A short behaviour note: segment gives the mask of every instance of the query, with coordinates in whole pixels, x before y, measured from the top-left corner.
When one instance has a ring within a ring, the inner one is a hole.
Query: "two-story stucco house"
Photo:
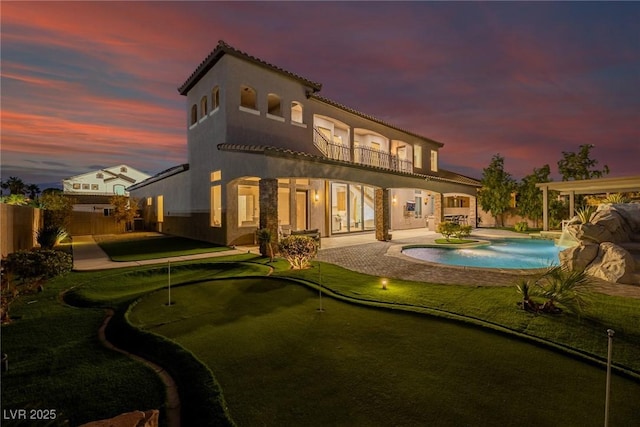
[[[143,200],[143,213],[147,226],[163,232],[229,245],[253,243],[256,228],[269,228],[275,233],[304,229],[318,229],[323,236],[372,231],[372,239],[386,240],[393,229],[433,227],[450,212],[475,225],[478,181],[440,168],[438,164],[439,151],[443,144],[380,120],[322,97],[319,93],[322,85],[240,51],[221,41],[211,53],[178,89],[187,101],[185,124],[188,147],[188,163],[167,170],[128,188],[132,196]]]

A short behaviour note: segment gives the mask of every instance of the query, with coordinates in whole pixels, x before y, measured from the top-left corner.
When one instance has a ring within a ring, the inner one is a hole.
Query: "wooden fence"
[[[36,238],[36,231],[43,226],[43,214],[40,209],[32,207],[9,205],[0,202],[0,248],[1,256],[4,257],[11,253],[21,250],[27,250],[32,248],[37,245]]]

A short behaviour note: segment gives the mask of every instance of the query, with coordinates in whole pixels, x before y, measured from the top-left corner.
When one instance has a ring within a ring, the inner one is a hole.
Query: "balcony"
[[[397,156],[384,151],[362,146],[355,146],[352,152],[350,147],[329,141],[315,126],[314,129],[314,144],[326,158],[344,161],[351,163],[378,167],[394,171],[413,173],[413,161],[401,159]]]

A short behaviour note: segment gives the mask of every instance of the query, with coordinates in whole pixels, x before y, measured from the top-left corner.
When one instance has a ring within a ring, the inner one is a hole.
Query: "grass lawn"
[[[606,328],[615,329],[613,362],[638,374],[640,369],[640,300],[595,295],[584,316],[536,316],[516,308],[519,297],[514,288],[443,285],[390,280],[386,291],[381,289],[381,279],[322,263],[322,277],[316,262],[311,270],[291,271],[282,259],[272,264],[274,279],[254,277],[269,274],[265,259],[246,254],[220,258],[171,264],[173,306],[166,307],[167,266],[126,268],[105,272],[74,272],[46,284],[44,293],[22,297],[12,307],[13,324],[2,327],[2,351],[9,354],[10,371],[2,376],[2,409],[54,408],[74,425],[136,409],[163,408],[164,391],[157,377],[143,365],[103,348],[97,340],[97,329],[104,316],[103,306],[122,310],[144,295],[142,302],[134,308],[130,318],[150,330],[173,338],[206,362],[220,382],[234,417],[240,425],[311,425],[315,424],[372,425],[424,425],[426,419],[432,425],[600,425],[603,412],[604,370],[551,351],[473,327],[421,315],[361,307],[324,297],[326,313],[317,314],[318,293],[298,284],[285,283],[276,276],[285,276],[317,283],[355,300],[427,307],[435,312],[460,314],[599,356],[606,356]],[[629,409],[640,399],[639,382],[614,376],[612,425],[639,425],[638,414]],[[66,300],[81,309],[62,304],[59,293],[73,287]],[[158,248],[150,238],[144,245]]]
[[[102,236],[96,236],[96,239],[101,248],[108,254],[112,261],[122,262],[123,261],[137,261],[162,258],[176,256],[189,255],[230,250],[225,246],[220,246],[209,243],[180,237],[168,236],[136,236],[132,239],[119,236],[112,237]]]
[[[222,386],[233,417],[239,426],[270,425],[294,426],[303,425],[426,425],[450,426],[561,425],[583,426],[602,425],[605,370],[537,346],[452,322],[425,316],[372,309],[323,298],[324,313],[318,313],[319,300],[317,293],[299,285],[269,278],[254,278],[204,282],[174,289],[176,305],[167,308],[164,293],[154,293],[144,298],[131,312],[129,320],[145,329],[167,336],[192,351],[212,369]],[[614,375],[611,409],[611,425],[626,426],[638,425],[640,418],[636,405],[640,394],[640,383]]]

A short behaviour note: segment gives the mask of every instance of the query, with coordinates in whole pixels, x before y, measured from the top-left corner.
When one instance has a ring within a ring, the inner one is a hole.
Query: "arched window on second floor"
[[[220,95],[219,86],[215,86],[212,90],[212,104],[211,109],[214,110],[219,107],[220,103]]]
[[[291,121],[297,123],[303,123],[303,108],[302,104],[294,100],[291,104]]]
[[[268,107],[267,112],[271,115],[282,117],[281,99],[278,95],[273,93],[269,93],[267,97],[267,101]]]
[[[201,117],[205,117],[208,113],[207,102],[207,96],[203,96],[201,99],[200,103]]]
[[[240,91],[240,95],[241,107],[257,110],[257,93],[253,88],[246,85],[241,85]]]
[[[197,114],[197,106],[195,103],[191,108],[191,114],[190,125],[192,125],[196,124],[198,119]]]

